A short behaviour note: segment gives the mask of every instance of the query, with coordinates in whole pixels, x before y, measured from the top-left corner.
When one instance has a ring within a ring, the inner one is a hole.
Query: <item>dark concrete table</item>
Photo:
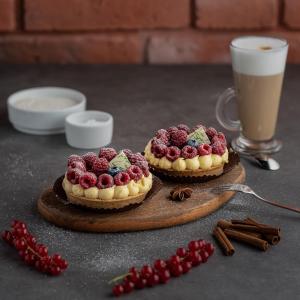
[[[131,299],[295,299],[300,295],[300,257],[299,244],[300,220],[298,215],[262,204],[251,197],[238,194],[230,203],[212,215],[192,223],[167,229],[143,232],[114,234],[94,234],[74,232],[55,227],[42,219],[36,210],[36,200],[42,190],[50,185],[57,176],[64,172],[66,159],[69,154],[83,152],[68,147],[64,135],[46,136],[25,135],[14,130],[8,122],[6,114],[6,99],[13,91],[34,86],[53,85],[77,88],[88,96],[88,108],[109,111],[115,116],[114,147],[141,150],[156,129],[181,122],[192,124],[200,121],[217,126],[214,114],[216,95],[233,83],[229,66],[187,66],[179,67],[99,66],[0,66],[0,191],[0,230],[8,227],[11,219],[18,218],[27,222],[33,233],[53,251],[57,251],[67,258],[71,266],[62,276],[55,278],[43,275],[23,265],[14,251],[1,242],[0,247],[0,299],[101,299],[110,297],[110,288],[107,283],[109,279],[124,272],[132,265],[140,266],[157,258],[167,258],[179,246],[184,246],[189,240],[201,238],[210,239],[213,226],[219,218],[241,218],[252,216],[269,223],[281,226],[283,234],[282,242],[265,253],[236,243],[236,254],[232,257],[224,257],[218,247],[210,262],[192,270],[190,274],[172,281],[166,285],[135,292],[130,295]],[[284,148],[276,157],[282,166],[279,172],[268,172],[254,166],[250,161],[242,160],[247,172],[247,183],[264,196],[300,206],[299,160],[300,66],[288,66],[287,71],[277,133],[284,143]]]

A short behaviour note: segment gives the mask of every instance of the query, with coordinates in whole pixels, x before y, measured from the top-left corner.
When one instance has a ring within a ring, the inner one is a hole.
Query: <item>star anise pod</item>
[[[190,198],[193,191],[191,188],[185,187],[176,187],[170,191],[170,198],[175,201],[183,201],[188,198]]]

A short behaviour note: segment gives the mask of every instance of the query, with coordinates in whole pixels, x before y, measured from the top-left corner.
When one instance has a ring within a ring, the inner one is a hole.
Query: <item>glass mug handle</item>
[[[226,107],[229,102],[236,97],[236,93],[234,89],[232,88],[228,88],[219,96],[217,101],[216,108],[216,117],[221,126],[222,126],[226,129],[232,131],[239,131],[240,129],[240,121],[238,120],[233,120],[228,117],[226,111]]]

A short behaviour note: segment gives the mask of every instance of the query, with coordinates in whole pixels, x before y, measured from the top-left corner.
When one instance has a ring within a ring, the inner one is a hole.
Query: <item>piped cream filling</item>
[[[115,185],[112,187],[104,189],[99,189],[96,187],[92,187],[88,189],[84,189],[78,184],[72,184],[65,176],[62,185],[66,193],[69,193],[79,197],[84,197],[92,199],[110,200],[117,199],[122,199],[126,198],[130,196],[136,196],[140,194],[148,192],[152,187],[152,174],[150,173],[148,177],[143,176],[140,180],[136,182],[132,179],[127,185],[117,186]]]
[[[165,157],[160,158],[156,158],[151,151],[151,141],[149,141],[145,149],[145,157],[150,164],[154,166],[158,167],[162,169],[168,170],[172,169],[177,171],[192,170],[200,170],[198,169],[208,170],[213,167],[217,167],[223,164],[228,162],[229,153],[227,147],[225,152],[222,156],[214,154],[211,154],[203,156],[198,155],[191,159],[187,159],[180,157],[172,162]]]

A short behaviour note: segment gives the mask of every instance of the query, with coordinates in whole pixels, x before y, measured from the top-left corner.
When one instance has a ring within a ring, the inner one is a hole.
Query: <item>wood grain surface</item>
[[[38,209],[42,216],[50,222],[62,227],[78,231],[95,232],[118,232],[147,230],[168,227],[189,222],[205,216],[215,211],[221,207],[231,199],[235,193],[233,192],[226,192],[219,194],[213,194],[202,191],[205,189],[227,183],[242,183],[245,179],[245,171],[242,165],[238,164],[230,171],[210,181],[201,183],[190,183],[181,185],[193,188],[192,197],[182,202],[174,202],[169,199],[170,190],[179,185],[178,183],[166,182],[161,183],[159,179],[155,178],[153,186],[153,191],[149,193],[147,197],[141,205],[134,206],[127,209],[111,211],[105,211],[88,209],[68,203],[63,196],[56,192],[51,188],[43,192],[38,201]]]

